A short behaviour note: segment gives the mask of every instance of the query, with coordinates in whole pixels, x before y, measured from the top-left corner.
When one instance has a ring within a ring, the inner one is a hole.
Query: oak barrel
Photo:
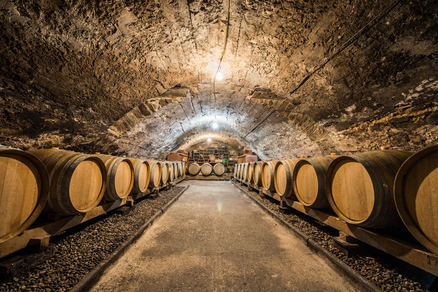
[[[242,182],[244,178],[245,164],[243,163],[240,164],[239,176],[239,180]]]
[[[18,235],[28,228],[37,218],[42,211],[48,198],[49,188],[49,176],[45,166],[38,158],[31,154],[20,150],[6,147],[0,145],[0,236],[0,243],[12,238]]]
[[[188,169],[187,164],[184,160],[182,163],[182,176],[184,177],[187,171],[187,167]]]
[[[262,165],[261,171],[262,183],[264,189],[272,191],[275,191],[274,174],[275,166],[278,161],[264,161]]]
[[[168,163],[166,162],[160,162],[161,168],[161,186],[167,184],[168,180],[169,180],[170,168]]]
[[[284,196],[287,198],[295,198],[294,192],[293,181],[293,173],[296,165],[299,159],[283,159],[285,160],[280,160],[276,163],[274,171],[274,183],[276,191],[280,196]]]
[[[136,193],[142,193],[146,191],[149,185],[150,179],[149,163],[145,160],[131,158],[129,159],[133,165],[134,173],[134,182],[132,191]]]
[[[331,207],[326,196],[325,183],[327,170],[334,159],[339,156],[333,155],[303,159],[297,162],[294,169],[292,182],[296,198],[304,205],[309,207],[323,209]]]
[[[412,153],[408,152],[386,150],[384,151],[374,151],[340,157],[334,160],[327,173],[326,187],[328,200],[332,208],[339,217],[348,223],[370,228],[384,228],[394,226],[401,225],[401,221],[397,213],[393,196],[393,187],[396,174],[401,165]]]
[[[178,166],[177,162],[173,161],[174,162],[171,162],[173,166],[174,176],[174,180],[178,179],[179,173]]]
[[[399,214],[402,220],[407,228],[417,240],[433,253],[438,254],[438,222],[437,218],[438,210],[438,145],[421,150],[410,157],[403,163],[396,176],[394,190],[395,203]]]
[[[247,172],[247,176],[246,180],[248,184],[253,183],[253,174],[254,170],[255,162],[250,162],[248,163]]]
[[[201,173],[205,176],[207,176],[211,174],[213,170],[213,167],[208,163],[204,163],[201,167]]]
[[[161,174],[162,170],[161,169],[161,165],[159,161],[151,160],[147,160],[149,164],[150,179],[149,184],[149,188],[152,189],[160,187],[161,179]]]
[[[247,178],[248,163],[243,163],[242,165],[241,176],[241,180],[242,182],[246,182]]]
[[[178,174],[178,178],[179,178],[183,177],[184,173],[184,171],[183,162],[179,161],[177,162]]]
[[[174,181],[175,177],[175,166],[174,162],[165,162],[167,163],[169,167],[169,171],[168,182],[170,183]]]
[[[56,148],[46,149],[28,151],[42,160],[48,171],[49,175],[50,186],[49,195],[45,210],[51,212],[55,212],[63,216],[75,215],[81,213],[86,213],[98,205],[104,195],[107,183],[106,172],[104,164],[98,157],[70,151],[61,150]]]
[[[215,164],[213,169],[215,174],[218,176],[220,176],[224,174],[225,172],[225,167],[222,163],[219,163]]]
[[[189,174],[193,176],[196,176],[200,171],[200,166],[198,164],[194,163],[192,163],[188,168]]]
[[[242,169],[243,167],[241,163],[239,165],[238,163],[237,174],[237,178],[240,182],[241,181],[241,177]]]
[[[105,198],[109,201],[113,201],[126,198],[131,192],[134,185],[134,171],[132,163],[128,158],[124,158],[115,156],[98,154],[96,156],[100,158],[104,162],[107,173],[107,182],[105,194]]]
[[[171,163],[173,166],[173,174],[174,180],[178,178],[179,171],[178,170],[178,166],[176,162],[171,162]]]
[[[253,174],[253,178],[254,184],[258,186],[262,186],[261,171],[262,162],[260,161],[256,162],[255,162]]]
[[[174,178],[177,179],[180,177],[180,162],[175,162],[177,161],[173,162],[174,166],[174,169],[175,173]]]

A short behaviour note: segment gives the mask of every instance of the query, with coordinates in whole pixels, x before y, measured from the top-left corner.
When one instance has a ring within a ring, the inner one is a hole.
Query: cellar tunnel
[[[330,1],[168,1],[8,1],[0,3],[1,41],[0,105],[1,144],[24,149],[56,147],[91,153],[97,152],[164,159],[173,147],[178,150],[211,131],[234,137],[246,148],[250,147],[264,159],[324,155],[334,152],[344,154],[376,149],[386,146],[402,150],[417,150],[436,142],[438,130],[436,104],[438,86],[437,75],[437,9],[435,1]],[[218,123],[220,129],[211,129],[212,123]],[[217,73],[221,73],[224,79],[218,80]]]
[[[178,291],[186,289],[200,291],[259,290],[348,291],[438,291],[438,227],[437,222],[438,140],[438,5],[436,0],[91,0],[0,0],[0,291],[88,291],[96,283],[94,291],[127,289],[139,284],[134,290]],[[117,276],[99,279],[105,269],[129,258],[128,248],[134,252],[126,263],[130,268],[115,268]],[[116,277],[120,282],[107,286]]]

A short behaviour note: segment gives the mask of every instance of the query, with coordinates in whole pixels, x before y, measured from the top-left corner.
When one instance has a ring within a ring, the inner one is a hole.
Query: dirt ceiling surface
[[[264,160],[305,155],[324,155],[333,152],[341,154],[377,149],[382,145],[405,150],[417,150],[438,142],[438,9],[436,1],[371,1],[367,0],[333,1],[267,1],[205,0],[127,1],[5,0],[0,3],[0,143],[24,149],[53,146],[91,153],[98,152],[162,159],[171,151],[199,144],[211,134],[219,141],[236,143],[255,150]],[[214,80],[219,71],[224,75],[222,80]]]

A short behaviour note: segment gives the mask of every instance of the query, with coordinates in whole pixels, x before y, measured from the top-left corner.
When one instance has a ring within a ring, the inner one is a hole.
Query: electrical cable
[[[348,46],[353,43],[356,39],[364,33],[365,29],[372,27],[375,23],[383,17],[387,15],[394,7],[403,0],[397,0],[389,5],[351,37],[342,45],[337,49],[328,57],[325,59],[308,74],[304,77],[301,81],[293,90],[288,93],[288,96],[292,94],[297,90],[315,73],[327,64],[334,57]],[[278,102],[274,108],[269,112],[267,116],[248,132],[244,137],[245,138],[256,129],[272,115],[275,111],[280,103],[284,102],[288,98],[285,96],[282,100]]]

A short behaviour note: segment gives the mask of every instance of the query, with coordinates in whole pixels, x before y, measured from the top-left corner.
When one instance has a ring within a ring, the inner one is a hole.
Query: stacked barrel
[[[196,163],[191,163],[188,167],[188,173],[192,176],[200,175],[207,176],[213,175],[213,174],[217,176],[222,176],[226,171],[226,167],[221,163],[216,163],[213,165],[209,163],[204,163],[203,165],[199,165]],[[235,168],[235,170],[234,174],[236,174],[237,168]]]
[[[309,158],[305,157],[272,161],[261,161],[253,163],[241,163],[236,165],[234,176],[236,180],[265,191],[275,192],[284,202],[291,204],[294,200],[309,208],[322,209],[330,209],[341,219],[350,224],[372,229],[387,229],[404,225],[414,236],[421,243],[432,252],[438,254],[438,220],[433,219],[438,212],[438,146],[432,146],[416,153],[388,149],[384,147],[378,151],[373,151],[344,156],[334,154],[326,156]]]
[[[73,216],[87,213],[100,204],[127,199],[129,195],[134,194],[145,193],[149,190],[158,189],[183,177],[185,165],[181,162],[164,162],[99,154],[90,155],[56,148],[25,151],[0,145],[0,244],[20,234],[32,225],[42,213],[55,213],[61,216]]]

